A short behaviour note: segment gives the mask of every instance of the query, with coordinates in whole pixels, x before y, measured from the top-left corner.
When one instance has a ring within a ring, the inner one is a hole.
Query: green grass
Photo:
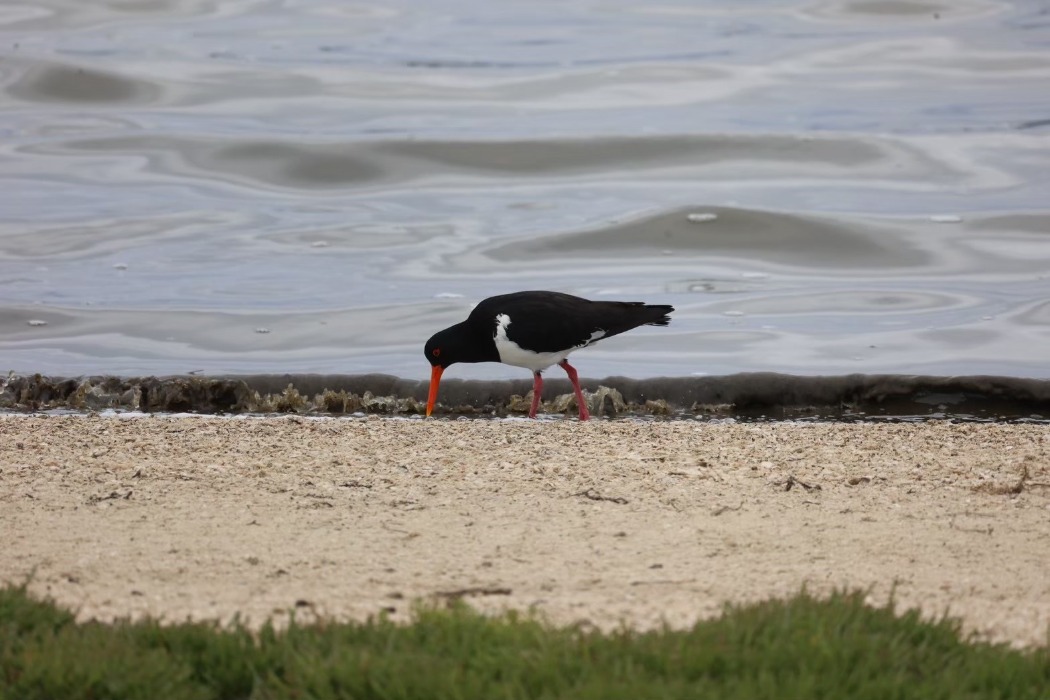
[[[839,593],[821,601],[803,593],[790,600],[727,608],[722,616],[683,631],[601,633],[574,628],[557,628],[523,616],[484,617],[462,606],[448,610],[420,609],[411,625],[399,625],[380,618],[365,623],[293,625],[281,632],[269,627],[254,633],[237,625],[221,629],[211,624],[161,625],[155,622],[76,623],[71,613],[28,596],[24,587],[0,588],[0,698],[26,700],[137,698],[165,700],[219,698],[576,698],[847,698],[853,700],[907,698],[1050,698],[1050,651],[1046,647],[1024,652],[963,638],[956,620],[923,621],[917,613],[864,606],[862,593]]]

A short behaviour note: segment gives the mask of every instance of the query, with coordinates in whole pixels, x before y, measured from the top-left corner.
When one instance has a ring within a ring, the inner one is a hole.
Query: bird
[[[528,369],[533,372],[534,386],[529,418],[536,418],[543,382],[541,372],[556,364],[566,372],[574,390],[581,422],[590,417],[579,382],[577,370],[566,360],[570,353],[642,325],[667,326],[674,308],[669,305],[651,305],[641,302],[594,301],[564,293],[551,291],[521,291],[487,298],[476,305],[465,320],[436,333],[425,343],[424,353],[432,368],[426,412],[430,416],[437,400],[440,382],[444,370],[454,363],[498,362]]]

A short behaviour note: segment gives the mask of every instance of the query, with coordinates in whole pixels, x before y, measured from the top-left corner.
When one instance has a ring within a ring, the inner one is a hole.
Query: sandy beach
[[[535,610],[557,623],[584,621],[601,627],[683,625],[718,612],[723,604],[843,586],[869,589],[872,602],[883,602],[893,588],[899,604],[935,615],[948,611],[984,637],[1020,645],[1046,643],[1050,611],[1050,426],[1013,424],[704,423],[696,421],[469,420],[260,418],[46,416],[0,415],[0,529],[4,534],[0,581],[30,581],[31,589],[77,609],[82,619],[150,615],[165,619],[283,619],[288,612],[359,619],[382,612],[407,620],[414,600],[464,599],[483,610]]]

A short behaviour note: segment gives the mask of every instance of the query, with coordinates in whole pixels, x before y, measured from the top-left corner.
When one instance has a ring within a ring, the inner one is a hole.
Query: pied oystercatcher
[[[670,320],[668,316],[674,309],[669,305],[648,305],[642,302],[593,301],[562,293],[547,291],[524,291],[486,298],[473,309],[466,320],[434,334],[425,344],[425,354],[432,367],[426,415],[430,416],[437,398],[440,379],[444,370],[454,363],[498,362],[530,369],[534,377],[534,390],[529,417],[535,418],[541,395],[543,370],[557,363],[565,370],[573,386],[581,420],[588,420],[589,414],[575,370],[565,359],[571,352],[642,325],[666,326]]]

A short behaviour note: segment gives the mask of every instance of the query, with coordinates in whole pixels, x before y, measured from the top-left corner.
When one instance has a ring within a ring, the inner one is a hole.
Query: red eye
[[[432,351],[432,355],[435,357],[439,357],[441,353],[441,352],[440,348],[434,348]]]

